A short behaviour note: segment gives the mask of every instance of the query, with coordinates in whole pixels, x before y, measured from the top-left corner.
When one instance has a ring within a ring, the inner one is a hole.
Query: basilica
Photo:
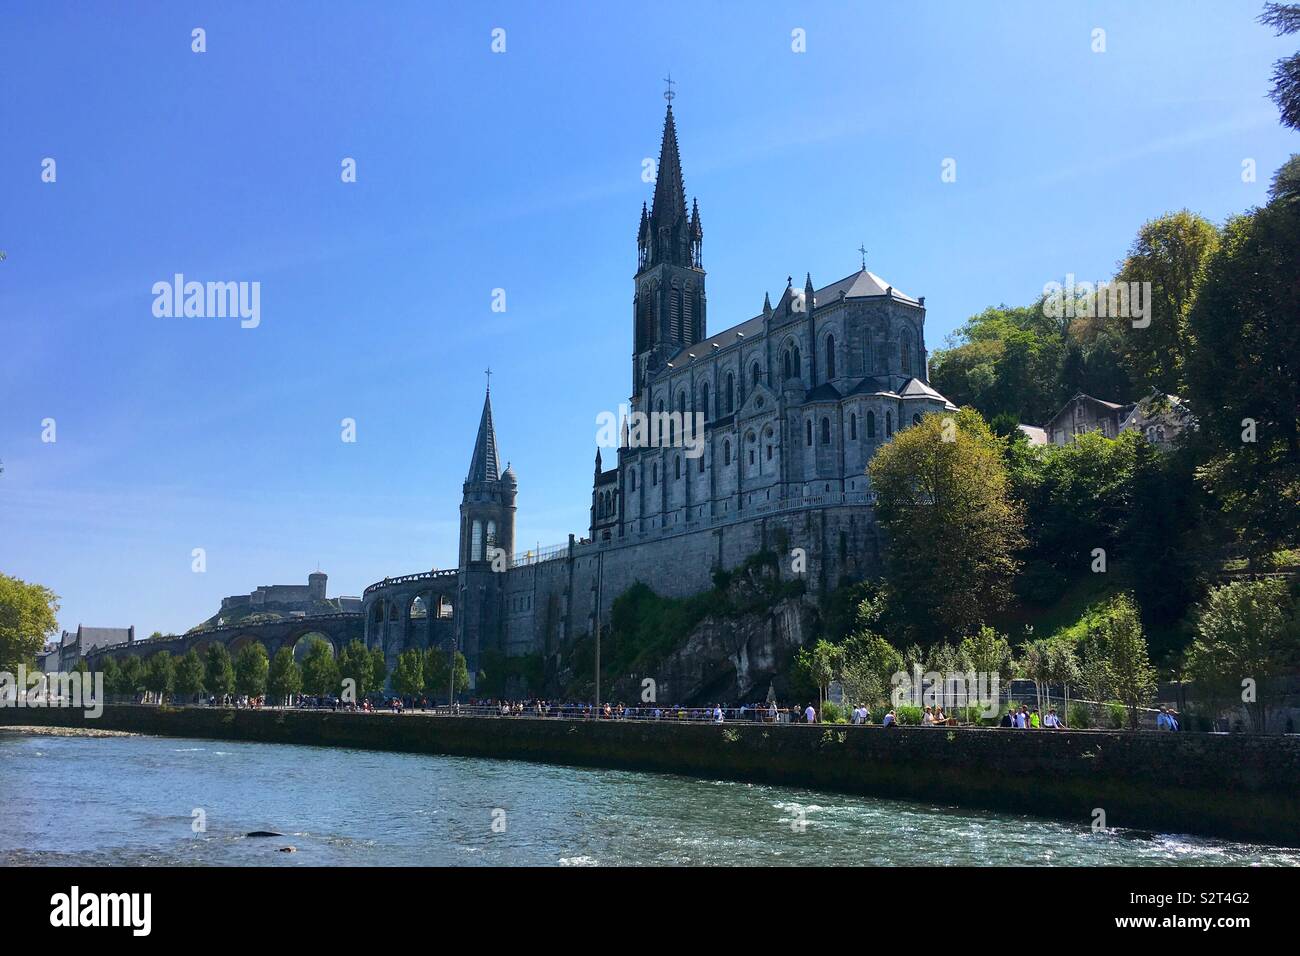
[[[485,399],[461,505],[458,568],[384,580],[365,591],[366,640],[393,660],[402,648],[454,640],[467,656],[472,676],[488,655],[549,657],[608,619],[611,601],[638,581],[669,597],[707,591],[714,571],[737,566],[756,553],[799,548],[804,558],[797,572],[815,594],[878,569],[882,543],[865,466],[882,444],[929,412],[956,409],[928,384],[924,297],[912,297],[865,268],[819,288],[807,272],[801,287],[789,276],[777,302],[765,296],[760,313],[709,335],[702,219],[697,200],[687,204],[675,117],[669,100],[653,197],[640,211],[633,307],[629,417],[657,425],[648,431],[623,427],[618,447],[596,452],[588,529],[551,548],[515,551],[515,516],[519,479],[512,468],[502,470],[489,395]],[[417,604],[441,610],[416,624],[410,612]]]

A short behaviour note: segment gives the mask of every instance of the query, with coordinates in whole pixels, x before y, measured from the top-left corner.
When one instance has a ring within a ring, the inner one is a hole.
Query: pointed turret
[[[467,482],[497,481],[499,477],[499,464],[496,439],[493,422],[489,390],[486,396],[467,480]]]
[[[507,560],[513,551],[516,503],[518,483],[515,473],[508,466],[504,474],[500,473],[499,454],[495,432],[489,391],[486,395],[468,476],[464,482],[461,507],[460,568],[476,566],[481,562],[490,563],[504,555]]]
[[[693,203],[690,224],[690,245],[691,263],[693,267],[700,268],[702,261],[702,226],[697,199],[693,199]]]

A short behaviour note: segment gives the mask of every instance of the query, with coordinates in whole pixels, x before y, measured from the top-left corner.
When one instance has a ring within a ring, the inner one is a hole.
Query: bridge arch
[[[336,657],[340,649],[331,636],[319,630],[312,629],[304,631],[286,638],[282,646],[290,647],[295,661],[300,664],[306,656],[312,644],[318,640],[324,643],[329,650],[331,656]]]

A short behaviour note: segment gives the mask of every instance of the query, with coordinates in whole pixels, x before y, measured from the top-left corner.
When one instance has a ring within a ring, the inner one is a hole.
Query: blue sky
[[[1300,144],[1265,97],[1272,62],[1296,46],[1255,23],[1260,3],[661,3],[148,4],[8,3],[0,32],[0,379],[0,570],[49,585],[62,597],[61,623],[181,631],[214,612],[222,596],[327,570],[332,594],[357,594],[374,579],[455,563],[457,510],[490,363],[499,445],[520,476],[518,546],[554,543],[586,528],[597,412],[616,409],[629,392],[632,288],[644,158],[656,155],[663,121],[662,76],[672,70],[686,187],[701,202],[711,332],[753,316],[790,273],[822,285],[855,271],[865,242],[869,268],[927,303],[929,348],[986,305],[1029,302],[1055,277],[1108,278],[1143,220],[1185,206],[1217,221],[1264,201],[1270,175]],[[178,272],[196,280],[261,282],[261,323],[154,317],[152,286]],[[340,182],[343,158],[357,160],[357,183]],[[192,28],[207,30],[207,53],[191,52]],[[341,419],[356,419],[357,442],[341,441]],[[194,547],[206,549],[207,573],[191,572]],[[492,289],[506,289],[506,313],[490,310]],[[506,53],[491,52],[491,30],[505,29]],[[1241,181],[1244,158],[1257,161],[1258,182]],[[41,182],[44,158],[56,159],[56,182]],[[793,29],[806,30],[806,53],[791,51]],[[940,181],[944,159],[956,159],[956,182]],[[1091,51],[1093,29],[1106,30],[1106,52]],[[45,418],[56,420],[56,442],[41,442]]]

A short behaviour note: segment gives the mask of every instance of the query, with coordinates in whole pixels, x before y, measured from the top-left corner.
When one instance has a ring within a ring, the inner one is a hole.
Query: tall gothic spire
[[[644,212],[638,242],[640,255],[639,268],[660,264],[699,268],[700,237],[696,235],[699,220],[697,207],[693,218],[688,215],[675,122],[670,101],[666,112],[655,189],[648,216]]]
[[[666,113],[653,203],[651,209],[651,217],[657,224],[673,224],[677,219],[686,217],[685,195],[676,130],[671,104],[669,104]]]
[[[474,449],[467,482],[499,481],[499,463],[489,390],[486,396]]]

